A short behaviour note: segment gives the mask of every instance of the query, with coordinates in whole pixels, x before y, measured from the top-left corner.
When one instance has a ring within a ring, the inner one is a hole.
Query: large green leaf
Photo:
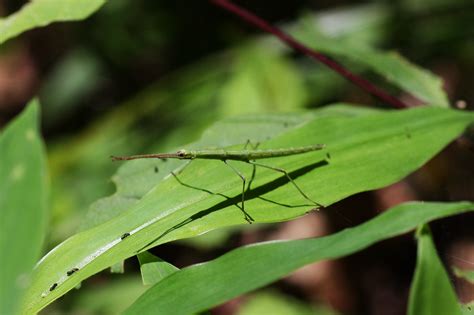
[[[105,2],[105,0],[35,0],[28,3],[18,11],[5,18],[0,18],[0,44],[20,34],[25,31],[38,27],[42,27],[54,22],[80,20],[85,18],[100,8]]]
[[[410,293],[408,315],[446,315],[444,314],[458,315],[462,314],[460,306],[457,298],[447,273],[442,263],[437,254],[428,226],[422,225],[417,232],[418,244],[418,253],[416,270]]]
[[[125,163],[112,178],[117,187],[117,192],[112,196],[101,199],[92,205],[82,225],[83,229],[92,227],[109,220],[129,208],[160,182],[172,171],[180,167],[184,162],[176,160],[144,160],[131,163]],[[202,138],[198,141],[186,146],[188,148],[199,148],[216,146],[223,147],[245,143],[250,138],[254,143],[266,141],[277,136],[291,128],[306,122],[314,118],[314,113],[309,112],[289,114],[256,114],[223,120],[216,123],[206,130]],[[346,107],[335,106],[325,111],[324,115],[349,115],[354,114]],[[357,110],[358,114],[362,114],[363,110]],[[318,115],[323,115],[321,110]]]
[[[396,206],[371,220],[353,228],[349,228],[329,236],[305,240],[269,242],[243,247],[232,251],[210,262],[185,268],[164,279],[146,292],[127,310],[124,314],[187,314],[196,313],[222,303],[239,295],[270,283],[307,264],[327,259],[332,259],[345,256],[365,248],[379,241],[410,231],[418,225],[434,219],[465,212],[469,210],[474,210],[474,204],[469,202],[447,203],[430,203],[414,202]],[[447,312],[442,314],[455,314]]]
[[[362,115],[314,115],[313,119],[282,132],[279,136],[261,144],[261,148],[283,148],[320,143],[328,145],[326,150],[294,156],[264,160],[265,164],[281,167],[289,171],[303,190],[313,199],[324,205],[329,205],[346,197],[359,192],[379,188],[397,181],[418,168],[460,134],[474,118],[472,113],[433,107],[424,107],[401,111],[381,111],[368,114],[365,108]],[[229,167],[219,161],[195,160],[179,175],[180,183],[172,176],[168,175],[140,200],[120,215],[100,225],[71,237],[45,256],[38,265],[25,307],[26,312],[36,312],[72,288],[85,278],[123,259],[134,255],[152,242],[156,245],[178,239],[195,236],[215,228],[246,223],[242,211],[236,205],[240,198],[242,182]],[[280,173],[262,168],[258,170],[251,190],[247,193],[246,207],[256,223],[284,221],[302,215],[313,208]],[[249,177],[252,169],[245,163],[236,162],[232,164]],[[80,268],[71,278],[65,274],[72,268]],[[53,284],[57,284],[54,291],[48,290]],[[123,233],[132,234],[121,240]],[[138,164],[145,161],[131,161]],[[153,165],[148,171],[154,172]]]
[[[341,104],[321,109],[316,112],[312,112],[261,114],[246,115],[222,120],[217,122],[207,129],[200,140],[184,147],[188,148],[223,147],[241,144],[250,139],[255,143],[263,142],[276,137],[290,129],[314,119],[315,115],[322,116],[347,116],[362,115],[376,112],[376,110],[368,108],[348,106]],[[128,209],[168,175],[172,171],[182,165],[182,161],[172,160],[144,160],[133,163],[125,163],[112,178],[117,187],[117,192],[113,195],[99,200],[91,206],[82,224],[82,229],[93,227],[113,218]],[[188,239],[186,242],[201,245],[212,246],[224,239],[232,231],[220,229],[213,232],[214,237],[208,233],[200,238]]]
[[[39,102],[34,99],[19,116],[0,133],[0,252],[2,253],[0,273],[0,314],[15,314],[18,310],[18,305],[22,294],[29,285],[31,272],[40,255],[45,233],[47,218],[47,197],[49,184],[43,143],[38,131]]]

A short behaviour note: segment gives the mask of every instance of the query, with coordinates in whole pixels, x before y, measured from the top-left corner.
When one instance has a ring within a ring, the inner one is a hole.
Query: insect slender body
[[[222,149],[210,150],[180,150],[175,153],[146,154],[142,155],[137,155],[118,157],[113,156],[112,160],[130,160],[148,158],[172,158],[192,160],[193,159],[202,159],[225,160],[234,160],[247,162],[253,160],[287,156],[300,154],[323,149],[326,145],[322,144],[316,144],[314,145],[292,148],[251,150],[226,150]]]
[[[255,174],[255,167],[257,166],[273,170],[281,173],[285,175],[289,181],[298,191],[304,198],[319,208],[321,205],[309,198],[293,180],[288,172],[281,168],[270,166],[255,162],[255,160],[296,155],[323,149],[326,145],[322,144],[317,144],[306,146],[292,148],[270,149],[257,149],[258,144],[251,150],[246,149],[251,142],[247,141],[244,150],[227,150],[223,149],[193,150],[180,150],[175,153],[168,153],[148,154],[116,157],[112,156],[112,160],[129,160],[149,158],[167,159],[172,158],[186,160],[202,159],[215,160],[221,160],[232,169],[235,174],[241,178],[242,182],[241,205],[241,209],[245,215],[245,220],[252,224],[253,219],[245,210],[245,192],[250,189],[251,183]],[[230,160],[240,161],[253,165],[252,177],[248,183],[247,189],[246,186],[247,180],[243,174],[233,166],[226,162]],[[122,240],[130,234],[126,233],[121,238]],[[177,178],[176,174],[171,174]]]

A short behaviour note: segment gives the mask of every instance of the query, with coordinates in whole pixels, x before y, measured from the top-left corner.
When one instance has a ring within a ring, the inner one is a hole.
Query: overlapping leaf
[[[397,181],[422,165],[462,132],[474,119],[471,113],[433,107],[426,107],[409,110],[366,113],[365,108],[362,115],[319,115],[316,111],[313,118],[282,133],[278,136],[261,144],[261,148],[283,148],[322,143],[328,145],[326,150],[306,154],[262,161],[268,165],[281,167],[289,171],[304,191],[313,199],[324,205],[328,205],[356,193],[381,187]],[[25,308],[25,312],[35,312],[72,288],[85,278],[125,258],[132,256],[146,247],[200,234],[220,227],[246,223],[240,208],[235,205],[240,199],[241,180],[221,161],[193,161],[179,176],[179,182],[173,176],[167,176],[138,202],[120,215],[105,223],[71,237],[47,255],[38,265]],[[247,194],[246,207],[256,222],[276,222],[302,215],[313,208],[281,174],[264,169],[258,169],[252,188]],[[248,176],[251,172],[251,166],[237,162],[233,164]],[[71,267],[80,269],[72,276],[66,276]],[[52,284],[57,284],[54,290],[50,291]],[[124,233],[130,233],[129,237],[123,238]],[[358,112],[354,109],[347,112]]]
[[[458,315],[462,314],[460,306],[453,287],[440,259],[437,254],[428,226],[423,226],[417,231],[418,245],[418,253],[416,270],[410,293],[408,315],[442,315],[447,314]]]
[[[175,273],[158,283],[139,298],[124,314],[130,315],[139,314],[193,314],[202,311],[274,281],[307,264],[327,259],[332,259],[345,256],[365,248],[377,242],[409,231],[431,220],[461,213],[474,209],[474,204],[469,202],[447,203],[430,203],[414,202],[397,206],[389,210],[369,221],[355,227],[347,229],[332,235],[311,239],[288,241],[269,242],[238,248],[210,262],[185,268]],[[429,292],[437,291],[438,286],[431,286]],[[421,286],[430,285],[434,283],[417,282]],[[432,300],[422,300],[424,304],[432,303]],[[440,277],[439,273],[431,275],[427,273],[431,277]],[[457,314],[449,312],[435,314]]]
[[[105,3],[105,0],[36,0],[28,3],[17,12],[5,18],[0,18],[0,44],[11,38],[16,36],[25,31],[38,27],[45,26],[53,22],[66,21],[70,21],[84,19],[97,10]]]

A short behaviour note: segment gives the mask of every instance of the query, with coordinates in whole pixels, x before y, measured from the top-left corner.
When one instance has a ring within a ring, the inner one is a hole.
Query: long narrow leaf
[[[462,315],[459,303],[447,273],[442,263],[437,254],[429,229],[427,225],[423,225],[417,232],[418,244],[418,253],[416,270],[410,293],[408,315],[443,315],[447,314],[454,315]]]
[[[39,101],[33,100],[19,116],[0,133],[0,252],[2,253],[0,261],[0,314],[16,314],[21,296],[29,284],[31,271],[41,252],[45,233],[47,218],[47,197],[49,184],[43,143],[38,131],[39,113]]]
[[[379,241],[410,231],[418,225],[440,218],[469,211],[474,209],[474,203],[465,202],[451,203],[426,203],[414,202],[398,206],[391,209],[371,220],[356,227],[347,229],[329,236],[304,240],[269,242],[240,248],[230,252],[210,262],[183,269],[162,280],[140,297],[125,313],[129,315],[138,314],[187,314],[196,313],[217,305],[237,296],[268,284],[307,264],[327,259],[332,259],[345,256],[365,248]]]

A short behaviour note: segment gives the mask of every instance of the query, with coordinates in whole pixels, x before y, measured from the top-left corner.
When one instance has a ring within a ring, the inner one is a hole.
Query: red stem
[[[213,3],[238,16],[246,22],[255,26],[277,37],[295,50],[321,62],[367,92],[396,108],[407,108],[408,105],[365,79],[353,73],[340,64],[325,55],[313,50],[299,42],[289,35],[251,12],[227,0],[209,0]]]

